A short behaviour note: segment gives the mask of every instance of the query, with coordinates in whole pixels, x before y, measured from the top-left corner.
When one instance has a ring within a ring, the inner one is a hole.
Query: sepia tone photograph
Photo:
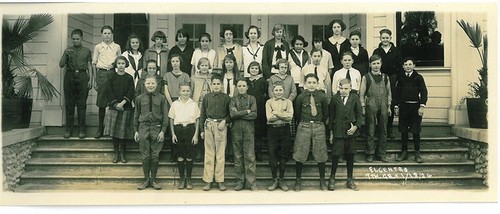
[[[294,2],[290,3],[58,3],[0,4],[2,24],[2,176],[1,205],[234,205],[398,203],[431,202],[497,202],[497,149],[495,132],[497,128],[497,5],[493,3],[442,3],[428,4]],[[494,71],[488,81],[488,69]]]

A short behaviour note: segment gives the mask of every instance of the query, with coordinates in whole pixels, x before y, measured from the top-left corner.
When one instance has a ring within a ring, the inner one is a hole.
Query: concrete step
[[[135,190],[137,185],[143,182],[142,176],[125,176],[121,175],[117,176],[70,176],[42,175],[28,174],[22,179],[21,184],[17,187],[15,191],[63,190]],[[411,189],[445,189],[460,188],[483,189],[481,176],[474,173],[458,173],[454,174],[437,176],[401,176],[397,178],[374,178],[358,174],[354,174],[355,182],[361,190],[367,190],[371,189],[375,190],[396,189],[400,190]],[[178,177],[160,175],[157,180],[163,187],[162,191],[180,191],[175,188],[178,181]],[[319,191],[319,181],[318,177],[302,176],[303,190]],[[256,180],[260,191],[267,191],[266,189],[272,182],[271,177],[260,177]],[[192,180],[194,188],[191,192],[200,192],[204,183],[200,176],[193,176]],[[345,175],[339,174],[336,177],[336,190],[347,190],[345,186],[346,179]],[[225,183],[228,187],[228,191],[232,192],[236,181],[231,177],[226,176]],[[292,191],[295,179],[295,176],[285,177],[285,181]],[[215,184],[211,191],[218,191]]]
[[[70,148],[66,149],[62,148],[35,148],[31,154],[31,158],[54,158],[86,160],[96,162],[105,162],[111,160],[113,156],[113,149],[109,148]],[[420,149],[421,157],[425,160],[439,160],[453,162],[469,158],[469,152],[467,148],[455,147],[450,147],[448,148],[440,148]],[[127,149],[126,158],[130,160],[140,160],[141,156],[139,151],[137,148]],[[387,152],[387,157],[391,160],[395,161],[400,153],[400,149],[389,149]],[[169,161],[171,154],[170,150],[164,148],[160,154],[160,161]],[[355,155],[355,160],[364,161],[365,155],[364,156],[365,150],[358,149]],[[268,152],[263,150],[261,154],[263,162],[269,160]],[[409,160],[413,159],[413,149],[409,149]]]

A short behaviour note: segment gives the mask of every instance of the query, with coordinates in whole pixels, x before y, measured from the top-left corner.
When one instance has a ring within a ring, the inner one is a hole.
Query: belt
[[[113,68],[107,69],[99,68],[98,68],[96,69],[106,71],[111,71],[115,69]]]
[[[269,124],[267,125],[274,128],[278,128],[283,127],[290,125],[287,123],[281,123],[277,124]]]
[[[82,69],[78,70],[67,70],[67,72],[81,73],[86,72],[87,72],[87,69],[84,70]]]
[[[179,126],[185,127],[194,125],[194,123],[184,123],[182,124],[174,124],[174,126],[178,126],[181,127]]]
[[[315,123],[324,123],[321,121],[304,121],[302,122],[314,124]]]
[[[216,119],[208,118],[205,120],[213,122],[220,122],[226,119]]]
[[[150,126],[157,126],[161,127],[161,122],[140,122],[140,124]]]
[[[412,104],[418,104],[418,101],[405,101],[405,103]]]

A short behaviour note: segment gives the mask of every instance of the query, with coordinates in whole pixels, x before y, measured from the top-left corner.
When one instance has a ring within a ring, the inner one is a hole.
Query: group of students
[[[386,162],[385,147],[391,124],[388,116],[399,111],[399,130],[402,134],[402,151],[397,160],[402,161],[408,158],[408,132],[412,133],[415,146],[415,162],[422,162],[419,152],[420,126],[428,92],[423,77],[415,71],[415,61],[410,58],[403,60],[399,51],[391,42],[391,30],[380,30],[381,43],[370,58],[360,44],[361,32],[355,31],[350,33],[349,39],[341,37],[346,25],[340,20],[333,20],[329,26],[331,37],[325,40],[313,38],[314,47],[309,54],[304,48],[309,45],[301,35],[295,36],[291,41],[291,47],[284,39],[284,27],[280,24],[273,25],[272,38],[262,46],[258,41],[261,34],[259,27],[250,26],[245,35],[250,41],[245,47],[233,42],[236,32],[230,27],[224,27],[220,33],[222,45],[214,50],[210,48],[211,36],[207,32],[200,35],[200,48],[194,49],[189,45],[189,34],[183,29],[178,30],[175,38],[178,44],[170,50],[164,46],[166,35],[160,31],[155,32],[151,39],[155,44],[142,54],[143,45],[137,35],[129,36],[125,53],[112,41],[113,29],[109,26],[102,27],[101,34],[103,41],[96,45],[92,57],[90,50],[82,46],[83,32],[77,28],[70,34],[74,46],[66,49],[60,61],[60,68],[66,67],[64,82],[66,105],[66,138],[71,137],[73,130],[74,107],[78,109],[79,138],[85,138],[85,115],[88,92],[92,87],[98,92],[96,104],[99,108],[99,126],[95,137],[110,136],[113,140],[114,153],[113,162],[127,162],[125,155],[127,141],[135,140],[139,144],[145,181],[137,189],[149,188],[162,189],[156,180],[159,163],[159,154],[166,138],[172,140],[172,156],[177,163],[180,176],[178,189],[192,189],[191,173],[196,154],[204,153],[203,190],[209,191],[214,181],[222,192],[227,189],[224,183],[224,171],[227,149],[234,161],[237,191],[247,188],[258,191],[256,180],[256,159],[260,159],[262,143],[267,135],[269,162],[273,181],[267,190],[272,191],[279,188],[287,192],[288,188],[284,180],[285,165],[291,154],[296,163],[296,179],[294,190],[299,192],[302,187],[301,177],[303,165],[310,153],[318,164],[321,190],[335,190],[335,176],[340,158],[347,162],[347,188],[359,190],[353,180],[353,170],[356,138],[360,135],[360,128],[366,123],[367,132],[366,161],[371,162],[374,158]],[[328,159],[327,142],[331,144],[331,171],[328,186],[325,179],[325,164]],[[378,141],[375,145],[375,128],[378,123]]]

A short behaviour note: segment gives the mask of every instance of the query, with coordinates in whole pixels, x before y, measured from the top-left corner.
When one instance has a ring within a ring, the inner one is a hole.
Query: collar
[[[285,100],[287,99],[283,97],[277,98],[275,96],[274,100],[277,101],[281,100]]]
[[[415,71],[411,71],[409,74],[410,74],[411,77],[412,76],[414,72]],[[406,75],[404,76],[408,76],[407,74],[409,73],[405,72],[404,74]]]
[[[158,93],[155,88],[155,91],[151,92],[146,92],[147,95],[157,95]],[[146,90],[147,90],[147,89],[146,88]]]
[[[374,73],[376,72],[370,71],[372,75],[382,75],[381,71]]]
[[[190,98],[188,98],[188,101],[187,99],[186,104],[192,102],[193,102],[195,101]],[[176,100],[178,101],[182,103],[183,103],[181,99],[181,97],[180,97]]]
[[[248,98],[248,94],[239,94],[239,92],[237,96],[240,98],[246,98],[244,99]]]
[[[355,48],[351,46],[350,48],[353,50],[359,50],[360,48],[358,44],[358,47]]]
[[[308,95],[314,95],[315,94],[317,90],[311,91],[310,91],[307,89],[305,89],[304,92],[305,93]]]

